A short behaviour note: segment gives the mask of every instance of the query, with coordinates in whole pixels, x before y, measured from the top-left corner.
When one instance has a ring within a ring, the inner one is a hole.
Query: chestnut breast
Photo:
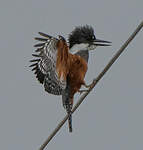
[[[71,53],[70,58],[70,69],[69,73],[70,85],[71,89],[75,91],[73,92],[77,92],[80,88],[83,83],[84,85],[84,78],[87,71],[87,62],[81,57],[77,55],[72,55]]]

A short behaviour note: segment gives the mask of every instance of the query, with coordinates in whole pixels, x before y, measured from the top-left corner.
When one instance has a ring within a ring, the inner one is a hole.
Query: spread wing
[[[41,41],[42,41],[42,43],[36,44],[35,47],[37,48],[35,52],[39,53],[37,54],[31,54],[33,55],[35,59],[31,60],[30,62],[34,63],[29,67],[33,67],[32,70],[36,74],[36,78],[38,79],[41,84],[44,84],[45,90],[49,93],[56,95],[61,95],[62,90],[65,89],[66,85],[66,81],[60,80],[56,71],[56,67],[57,53],[57,45],[58,39],[55,38],[46,34],[39,32],[40,35],[44,37],[45,38],[35,38],[36,40]]]

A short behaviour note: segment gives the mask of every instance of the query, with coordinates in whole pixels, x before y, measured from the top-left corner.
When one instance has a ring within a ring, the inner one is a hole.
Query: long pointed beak
[[[95,44],[93,45],[100,46],[110,46],[112,45],[108,43],[112,43],[111,42],[103,40],[97,39],[95,39],[93,43]]]

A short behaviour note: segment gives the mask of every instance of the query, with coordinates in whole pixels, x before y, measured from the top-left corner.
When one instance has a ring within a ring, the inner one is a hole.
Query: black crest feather
[[[70,48],[75,44],[79,44],[85,42],[93,41],[95,38],[94,31],[92,27],[88,25],[84,25],[86,26],[79,26],[74,29],[71,33],[70,35],[69,33],[69,39],[68,37],[69,42],[69,46]]]

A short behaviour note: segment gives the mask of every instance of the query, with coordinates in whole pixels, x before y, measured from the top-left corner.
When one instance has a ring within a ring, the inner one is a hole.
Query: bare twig
[[[83,101],[85,98],[91,91],[99,81],[109,69],[112,65],[117,59],[120,55],[125,49],[128,45],[134,38],[141,29],[143,26],[143,20],[140,24],[128,39],[121,47],[109,62],[103,70],[93,82],[92,86],[90,87],[89,91],[85,92],[80,98],[74,107],[72,111],[72,113],[76,110]],[[50,141],[56,134],[66,121],[68,119],[68,115],[67,114],[64,118],[57,126],[50,135],[47,139],[41,146],[39,150],[43,150]]]

